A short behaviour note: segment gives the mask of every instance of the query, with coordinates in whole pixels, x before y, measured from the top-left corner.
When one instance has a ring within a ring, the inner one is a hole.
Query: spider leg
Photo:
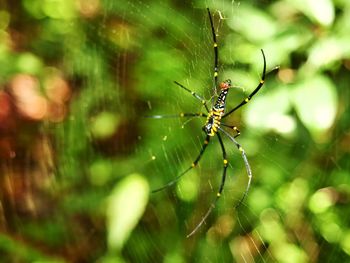
[[[207,111],[208,113],[209,111],[209,109],[207,105],[207,101],[201,96],[187,88],[181,84],[176,81],[174,81],[174,83],[183,89],[188,92],[203,104]]]
[[[208,15],[209,17],[211,30],[213,39],[214,57],[214,79],[215,89],[218,85],[218,46],[217,42],[216,37],[214,26],[211,14],[209,8],[207,8]]]
[[[207,117],[207,115],[203,113],[179,113],[181,114],[177,114],[159,115],[147,115],[143,117],[148,118],[159,119],[164,118],[176,118],[193,117]]]
[[[210,140],[210,136],[208,134],[202,146],[202,148],[199,154],[190,167],[189,167],[175,178],[163,186],[154,190],[152,190],[152,193],[155,193],[163,190],[171,186],[176,183],[179,179],[189,171],[195,167],[196,167],[198,163],[206,149],[206,148],[208,145]]]
[[[266,60],[265,55],[262,49],[261,50],[263,58],[263,63],[264,61],[263,68],[262,77],[258,85],[249,96],[245,98],[242,102],[222,116],[222,118],[224,118],[228,116],[235,111],[244,105],[248,103],[251,99],[260,89],[263,85],[265,81],[266,71]]]
[[[232,125],[228,125],[224,123],[221,123],[220,125],[231,129],[235,131],[236,133],[237,134],[233,137],[236,138],[240,135],[240,132],[237,127]]]
[[[216,133],[217,136],[221,146],[223,155],[223,173],[220,186],[219,187],[218,191],[214,200],[211,204],[209,208],[206,213],[201,220],[197,225],[192,231],[191,233],[190,233],[186,236],[187,238],[195,234],[205,221],[215,207],[218,200],[221,196],[222,192],[224,188],[226,177],[226,173],[228,165],[228,161],[226,158],[226,151],[220,134],[218,133]]]
[[[219,127],[219,130],[223,132],[236,146],[240,152],[244,162],[248,177],[248,180],[246,188],[243,194],[243,195],[239,201],[235,206],[235,208],[238,208],[242,203],[246,197],[249,191],[252,179],[252,172],[247,158],[244,150],[240,144],[235,140],[235,137],[231,136],[228,132]]]

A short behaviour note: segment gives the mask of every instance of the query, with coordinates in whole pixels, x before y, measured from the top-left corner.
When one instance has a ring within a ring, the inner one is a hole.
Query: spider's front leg
[[[248,103],[251,99],[261,88],[264,85],[266,73],[266,60],[265,55],[263,50],[261,48],[261,52],[263,57],[263,68],[261,80],[260,80],[258,85],[257,86],[250,95],[249,95],[239,104],[235,107],[224,114],[222,118],[225,118],[241,107]]]

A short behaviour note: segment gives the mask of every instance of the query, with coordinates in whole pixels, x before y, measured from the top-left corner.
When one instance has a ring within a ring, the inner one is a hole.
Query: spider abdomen
[[[213,108],[209,113],[205,125],[203,126],[203,130],[206,134],[210,136],[214,136],[217,132],[220,126],[221,118],[224,112],[223,110],[218,110]]]

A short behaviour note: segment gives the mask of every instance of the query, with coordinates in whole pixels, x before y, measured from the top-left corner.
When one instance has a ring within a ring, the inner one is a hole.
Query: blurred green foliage
[[[0,253],[2,262],[288,262],[347,262],[350,257],[350,161],[350,112],[349,108],[350,58],[350,2],[346,0],[312,0],[180,1],[42,0],[0,1],[0,172]],[[249,103],[227,120],[243,132],[238,139],[246,151],[253,173],[253,181],[249,194],[241,207],[235,211],[234,206],[241,197],[248,181],[241,156],[229,140],[224,141],[230,163],[224,194],[217,207],[197,234],[186,240],[186,235],[196,226],[214,198],[222,172],[222,152],[218,142],[213,139],[198,167],[190,171],[177,185],[157,194],[150,194],[150,190],[165,184],[189,166],[199,153],[205,135],[201,132],[202,119],[149,119],[147,115],[202,111],[203,107],[191,96],[173,84],[176,80],[209,100],[216,94],[212,88],[213,60],[212,40],[206,6],[212,11],[219,47],[220,79],[232,78],[234,86],[229,95],[227,108],[232,108],[257,86],[263,65],[260,49],[264,50],[269,71],[280,65],[280,71],[268,73],[265,86]]]

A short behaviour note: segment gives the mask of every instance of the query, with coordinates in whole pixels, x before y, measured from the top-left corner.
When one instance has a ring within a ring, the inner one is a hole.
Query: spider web
[[[147,93],[147,87],[158,86],[157,97],[153,97],[146,101],[147,105],[146,115],[159,114],[176,114],[182,112],[206,112],[202,105],[188,94],[172,83],[175,80],[208,99],[209,103],[216,92],[213,88],[213,60],[212,39],[207,15],[204,8],[197,8],[193,6],[191,12],[195,12],[200,22],[189,21],[186,15],[177,13],[178,17],[185,25],[178,35],[172,34],[167,28],[163,28],[165,34],[169,34],[169,38],[175,42],[180,42],[180,48],[171,41],[161,43],[161,49],[166,53],[174,54],[172,50],[176,49],[176,55],[180,57],[182,66],[173,71],[171,75],[165,75],[165,79],[160,80],[142,78],[142,92]],[[207,230],[207,248],[216,248],[216,252],[195,256],[190,254],[194,252],[185,253],[185,257],[197,262],[221,262],[234,259],[239,262],[269,261],[274,259],[257,228],[252,227],[252,218],[259,219],[250,208],[246,199],[238,212],[234,210],[234,206],[242,196],[247,182],[247,176],[242,158],[234,145],[224,138],[224,142],[230,163],[223,197],[219,201],[217,207],[198,234],[202,236]],[[218,139],[214,137],[209,145],[198,166],[187,174],[174,186],[162,192],[152,195],[154,213],[163,228],[175,229],[181,233],[177,240],[185,242],[185,237],[196,225],[209,207],[217,191],[222,175],[222,154]],[[154,188],[164,185],[190,166],[199,153],[205,137],[201,129],[205,119],[198,118],[182,119],[164,119],[159,120],[153,119],[147,119],[145,123],[148,134],[143,135],[140,141],[146,143],[156,137],[150,145],[137,149],[137,154],[147,152],[145,164]],[[222,5],[231,5],[231,13],[221,13],[219,6],[217,10],[211,10],[214,17],[215,30],[218,36],[220,58],[225,57],[220,65],[219,80],[241,76],[233,81],[237,89],[230,91],[228,109],[236,105],[258,84],[262,67],[262,59],[258,60],[257,65],[253,66],[253,73],[244,73],[245,68],[238,64],[234,57],[235,39],[229,47],[221,47],[224,43],[225,34],[229,32],[225,22],[225,16],[239,16],[239,3],[226,3],[223,0]],[[245,131],[249,129],[242,120],[241,113],[229,121],[244,131],[242,136],[238,138],[247,152],[249,161],[249,152],[253,145],[245,146],[245,142],[249,142],[246,136],[256,136],[256,131]],[[258,176],[260,162],[252,161],[253,176]],[[276,140],[275,136],[264,139],[264,146],[275,154],[275,150],[269,147],[270,140]],[[181,257],[177,251],[162,253],[165,258]],[[259,154],[263,157],[265,163],[272,163],[273,159],[263,151]],[[201,32],[197,36],[187,32],[184,28]],[[167,198],[165,204],[158,206],[157,201],[163,200]],[[152,13],[151,18],[159,14]],[[155,65],[155,72],[160,65]],[[143,19],[150,20],[149,15]],[[228,242],[224,240],[231,235]],[[242,76],[251,79],[246,81]],[[165,58],[161,63],[167,63]],[[260,52],[257,48],[258,58]],[[158,245],[153,241],[154,247]],[[159,78],[163,77],[158,73]]]
[[[125,1],[99,0],[56,1],[25,0],[21,1],[2,1],[4,10],[0,10],[0,70],[2,89],[0,98],[1,138],[0,250],[3,261],[14,262],[51,261],[62,262],[316,262],[348,262],[350,253],[349,197],[350,193],[349,138],[350,28],[350,10],[349,1],[227,0],[160,1],[156,0]],[[223,172],[223,155],[217,138],[213,137],[197,167],[191,170],[174,185],[158,193],[149,194],[149,189],[159,188],[186,170],[199,154],[205,137],[202,128],[205,118],[148,118],[152,115],[205,112],[205,108],[190,94],[173,82],[176,81],[206,98],[209,104],[216,100],[217,91],[213,81],[214,51],[207,6],[212,14],[219,47],[219,82],[230,78],[234,84],[227,98],[227,111],[238,104],[259,84],[263,65],[260,48],[264,50],[268,73],[278,64],[282,69],[267,74],[265,85],[250,102],[224,121],[238,127],[242,134],[236,139],[244,148],[253,173],[251,188],[245,200],[238,209],[233,209],[244,193],[248,179],[242,156],[233,143],[222,133],[229,164],[224,192],[216,207],[195,235],[185,238],[200,222],[216,195]]]
[[[254,123],[258,121],[268,123],[274,112],[269,111],[266,115],[257,114],[258,105],[269,105],[271,109],[278,106],[275,97],[284,102],[288,95],[283,93],[284,88],[270,75],[267,79],[266,85],[249,104],[233,115],[229,122],[238,126],[242,133],[238,140],[246,150],[253,173],[253,183],[247,198],[237,212],[233,208],[242,195],[247,181],[243,160],[236,149],[228,140],[224,141],[230,163],[224,193],[215,210],[194,238],[186,241],[185,236],[195,227],[208,208],[216,193],[222,174],[222,152],[215,137],[209,145],[198,166],[182,178],[177,185],[151,196],[151,203],[144,223],[147,227],[139,229],[144,234],[143,239],[135,234],[126,248],[128,257],[132,258],[140,244],[151,251],[148,261],[156,261],[160,256],[167,262],[187,261],[192,262],[253,262],[288,261],[288,256],[300,262],[317,260],[322,246],[328,246],[327,242],[319,241],[319,246],[314,245],[318,238],[308,216],[292,216],[293,212],[302,214],[298,204],[305,202],[309,185],[307,176],[300,176],[294,171],[304,159],[308,159],[306,154],[287,163],[285,159],[295,153],[300,153],[309,146],[307,141],[295,143],[284,129],[294,126],[283,116],[278,116],[278,121],[272,122],[277,129],[273,130]],[[142,33],[137,42],[146,42],[141,45],[135,44],[132,51],[116,50],[117,70],[116,78],[124,89],[116,102],[122,115],[133,116],[140,126],[134,152],[143,173],[148,179],[153,189],[163,185],[189,167],[199,152],[205,136],[201,130],[204,120],[199,118],[181,119],[142,119],[135,116],[158,114],[174,114],[182,112],[204,112],[203,108],[195,99],[175,85],[172,81],[177,81],[211,101],[213,97],[213,57],[212,42],[208,19],[205,8],[209,6],[214,17],[215,30],[218,36],[220,69],[219,80],[230,78],[237,88],[230,91],[227,106],[228,110],[239,103],[257,84],[261,75],[262,60],[259,48],[266,50],[268,70],[280,62],[273,59],[274,50],[261,46],[249,47],[250,58],[236,52],[243,41],[238,33],[232,33],[234,26],[244,22],[244,10],[240,2],[210,1],[200,4],[194,1],[187,4],[185,8],[158,3],[135,1],[124,6],[118,15],[136,31]],[[140,104],[135,103],[132,93],[140,98]],[[326,173],[319,178],[327,184]],[[296,224],[297,220],[306,220],[305,224]],[[253,119],[255,115],[262,116],[260,120]],[[133,53],[137,54],[131,67]],[[337,248],[330,248],[332,252],[337,252]],[[282,201],[276,202],[271,196]],[[98,29],[103,29],[103,21]],[[134,107],[127,107],[131,102]]]
[[[187,174],[174,186],[152,197],[152,214],[156,217],[161,229],[178,232],[180,236],[173,236],[177,248],[167,247],[164,251],[154,239],[151,232],[147,232],[155,248],[166,261],[187,260],[193,262],[256,262],[293,261],[304,262],[317,260],[324,241],[320,241],[320,247],[316,245],[317,235],[312,228],[311,219],[304,215],[305,224],[298,224],[298,215],[303,208],[297,205],[305,203],[309,185],[305,176],[294,178],[299,158],[286,163],[287,156],[294,152],[302,153],[308,142],[294,144],[291,139],[296,123],[287,115],[276,116],[274,110],[267,110],[265,115],[255,112],[282,106],[287,104],[288,96],[284,87],[277,82],[274,74],[270,74],[264,87],[251,102],[233,115],[229,122],[238,126],[242,133],[238,140],[246,150],[253,173],[253,183],[247,198],[238,210],[232,209],[242,195],[248,180],[241,156],[232,143],[224,138],[230,164],[223,196],[212,214],[193,239],[186,241],[185,236],[198,224],[213,200],[222,176],[222,152],[215,137],[209,145],[198,166]],[[265,49],[269,71],[280,62],[274,59],[273,50],[262,46],[248,47],[252,55],[248,59],[236,51],[243,41],[239,34],[233,34],[230,28],[243,23],[245,11],[240,2],[208,1],[204,7],[194,4],[186,10],[198,20],[190,20],[188,15],[176,12],[176,18],[183,22],[183,26],[175,33],[167,27],[162,29],[171,41],[161,43],[161,50],[173,56],[178,56],[178,60],[172,63],[173,68],[163,74],[157,74],[156,78],[142,79],[142,91],[147,95],[147,87],[158,88],[155,96],[150,95],[147,101],[146,114],[174,114],[182,112],[199,112],[205,109],[191,96],[172,83],[175,80],[211,101],[215,93],[212,82],[213,66],[213,50],[208,18],[205,10],[206,6],[216,6],[210,9],[214,17],[215,30],[218,36],[220,69],[218,81],[231,78],[236,88],[231,90],[228,98],[227,109],[237,105],[257,84],[261,76],[262,60],[259,48]],[[137,150],[137,155],[146,152],[146,168],[152,187],[157,188],[167,183],[189,167],[200,151],[205,136],[201,130],[204,120],[199,118],[186,119],[147,119],[145,123],[147,132],[140,140],[146,142],[146,146]],[[158,12],[143,18],[158,17]],[[288,224],[298,232],[289,231]],[[161,233],[158,242],[164,241]],[[158,64],[152,70],[158,71]],[[166,57],[161,63],[167,63]],[[253,118],[257,114],[261,119]]]
[[[219,46],[219,81],[231,78],[234,85],[227,98],[227,109],[234,107],[254,89],[260,80],[262,68],[261,47],[266,51],[268,70],[274,67],[273,50],[260,46],[246,45],[247,55],[236,52],[245,40],[240,36],[238,28],[251,17],[246,15],[243,3],[232,1],[208,1],[201,3],[195,1],[181,4],[170,4],[163,1],[131,1],[121,4],[116,1],[104,0],[104,17],[95,23],[88,23],[89,34],[87,40],[97,54],[106,54],[107,63],[95,64],[95,71],[104,71],[104,65],[108,65],[107,71],[112,71],[115,79],[100,79],[88,84],[95,87],[117,84],[113,92],[101,93],[100,89],[93,90],[91,96],[99,98],[96,108],[118,112],[124,126],[124,132],[113,145],[120,159],[118,170],[121,176],[136,172],[143,174],[148,180],[152,188],[157,188],[167,183],[189,167],[200,151],[205,137],[201,129],[205,118],[169,118],[157,119],[143,118],[148,115],[173,114],[184,112],[205,112],[204,106],[172,82],[177,81],[212,102],[216,91],[213,84],[213,45],[209,22],[205,8],[209,6],[212,13]],[[282,253],[298,255],[300,262],[306,261],[303,252],[299,252],[297,244],[306,236],[305,246],[312,255],[316,250],[310,244],[316,239],[311,230],[301,228],[295,237],[285,237],[292,234],[284,224],[293,225],[298,217],[287,218],[282,214],[292,210],[299,211],[297,204],[304,200],[302,194],[296,197],[292,194],[308,187],[305,178],[291,178],[298,161],[307,155],[286,163],[285,159],[293,151],[300,153],[307,142],[295,144],[288,138],[289,134],[281,132],[281,127],[267,129],[263,124],[271,116],[276,105],[275,96],[279,99],[287,97],[278,96],[283,87],[278,86],[274,76],[268,75],[266,84],[247,106],[236,112],[228,119],[228,123],[238,126],[242,133],[237,139],[244,148],[253,172],[253,183],[246,199],[237,211],[234,207],[242,196],[247,183],[247,175],[242,158],[234,145],[223,135],[229,163],[224,193],[216,208],[195,236],[186,240],[186,236],[199,223],[214,198],[220,183],[223,169],[222,152],[217,138],[213,138],[197,167],[189,172],[174,186],[159,193],[153,194],[143,218],[123,250],[125,258],[138,262],[157,262],[160,258],[167,262],[187,261],[192,262],[266,262],[282,260],[288,261]],[[73,72],[90,62],[83,55]],[[265,115],[257,113],[264,108]],[[279,241],[286,245],[278,248]],[[279,186],[285,181],[289,182],[283,187]],[[265,120],[253,119],[256,115]],[[278,203],[273,198],[284,200]],[[80,48],[72,48],[75,53]]]

